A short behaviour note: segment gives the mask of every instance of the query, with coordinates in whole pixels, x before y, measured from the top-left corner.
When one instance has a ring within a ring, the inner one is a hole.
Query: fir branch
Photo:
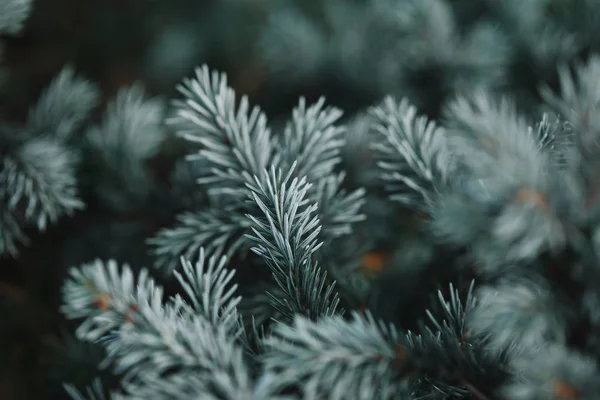
[[[317,181],[309,190],[308,196],[312,202],[318,204],[318,213],[323,229],[321,234],[324,242],[328,244],[332,241],[342,236],[351,234],[353,230],[353,224],[365,220],[366,216],[360,212],[366,201],[365,197],[366,193],[366,189],[360,188],[349,192],[341,188],[346,175],[344,172],[337,174],[331,173],[327,176]]]
[[[310,186],[305,179],[291,178],[294,172],[293,166],[285,176],[280,168],[277,172],[273,166],[270,173],[265,172],[267,177],[264,186],[257,176],[255,185],[248,187],[252,190],[251,199],[262,210],[263,216],[247,215],[254,224],[253,235],[248,235],[249,239],[257,245],[251,249],[265,260],[279,286],[287,296],[283,299],[271,297],[277,310],[288,320],[292,320],[295,314],[304,315],[314,320],[335,313],[339,300],[333,285],[327,285],[326,276],[312,259],[314,253],[321,245],[317,238],[321,229],[318,218],[313,214],[317,209],[317,204],[309,204],[306,195]]]
[[[99,102],[100,94],[96,86],[83,78],[76,76],[74,67],[70,65],[63,68],[41,95],[36,103],[30,110],[27,123],[32,132],[39,135],[51,135],[62,140],[69,139],[84,123]]]
[[[597,156],[599,148],[598,135],[600,128],[600,121],[597,110],[600,99],[600,56],[595,54],[589,58],[588,63],[576,65],[574,73],[564,65],[559,69],[560,93],[554,93],[548,86],[542,87],[541,91],[545,101],[567,119],[575,131],[574,143],[577,150],[574,158],[572,167],[582,176],[586,200],[586,209],[591,210],[598,204],[600,175],[598,171],[600,164]]]
[[[561,346],[553,345],[551,346],[543,347],[533,355],[527,354],[516,359],[511,366],[520,373],[502,388],[501,394],[504,398],[519,400],[531,400],[543,398],[550,399],[595,399],[600,393],[600,383],[597,378],[599,373],[596,361],[589,357],[569,350]]]
[[[81,390],[72,385],[68,384],[63,385],[66,392],[71,398],[73,400],[138,400],[138,398],[127,396],[121,393],[113,392],[107,394],[100,379],[96,378],[90,385]]]
[[[500,353],[510,349],[513,354],[551,343],[564,344],[566,340],[567,324],[566,312],[562,308],[555,295],[541,277],[533,281],[526,278],[514,279],[505,279],[493,287],[485,286],[479,289],[477,295],[478,301],[471,314],[470,334],[485,338],[487,345],[492,351]]]
[[[75,173],[79,160],[79,155],[52,137],[46,137],[14,144],[6,149],[0,162],[0,199],[6,202],[9,211],[15,212],[23,216],[25,220],[33,223],[41,230],[45,230],[48,224],[56,222],[61,215],[69,215],[78,210],[82,209],[84,205],[78,196]]]
[[[273,305],[271,299],[272,297],[279,298],[284,298],[287,292],[282,289],[274,282],[262,282],[253,285],[251,290],[247,293],[245,293],[243,299],[238,307],[242,315],[246,317],[246,326],[254,324],[258,326],[264,327],[274,320],[281,320],[281,315]]]
[[[481,92],[470,98],[460,98],[447,108],[447,130],[453,152],[458,155],[463,174],[457,177],[432,210],[432,225],[434,233],[443,241],[472,248],[472,253],[482,268],[492,267],[491,273],[501,264],[508,265],[521,262],[532,262],[546,251],[556,254],[565,248],[569,234],[574,228],[571,222],[578,212],[577,205],[581,200],[577,188],[570,184],[568,177],[557,179],[561,174],[550,161],[549,154],[539,149],[539,144],[532,135],[524,119],[517,113],[513,104],[506,99],[497,102]]]
[[[331,175],[337,165],[341,161],[340,152],[345,143],[343,136],[346,129],[335,125],[343,114],[340,109],[333,107],[325,107],[325,98],[321,97],[317,102],[307,107],[306,100],[302,96],[297,106],[293,111],[291,119],[286,125],[281,138],[277,145],[277,156],[282,162],[281,168],[287,169],[295,162],[297,176],[305,176],[309,182],[314,182]]]
[[[32,0],[2,0],[0,3],[0,33],[6,33],[14,35],[20,32],[23,28],[25,23],[31,12],[32,4]]]
[[[418,399],[438,395],[455,398],[472,397],[479,400],[490,400],[489,396],[505,383],[508,378],[506,352],[489,353],[484,338],[469,333],[469,325],[472,318],[476,300],[473,294],[474,283],[472,283],[463,302],[458,291],[451,284],[449,288],[450,296],[449,302],[440,290],[438,291],[439,309],[426,312],[430,323],[423,326],[421,334],[416,335],[410,331],[407,336],[408,344],[407,349],[409,364],[413,373],[414,397]]]
[[[247,96],[242,97],[237,108],[234,90],[227,86],[227,75],[209,71],[207,66],[197,69],[195,79],[186,79],[178,88],[184,98],[174,102],[175,115],[167,121],[184,138],[201,146],[199,152],[188,157],[189,161],[202,160],[206,162],[209,172],[198,178],[198,183],[205,185],[213,200],[220,202],[221,210],[209,209],[194,213],[186,212],[177,217],[177,226],[162,230],[148,241],[157,260],[155,264],[169,273],[176,265],[180,256],[194,257],[201,246],[213,253],[230,255],[245,249],[245,235],[251,223],[245,216],[248,210],[238,199],[248,195],[249,190],[245,185],[253,182],[253,176],[261,176],[272,157],[272,147],[270,131],[267,126],[267,118],[257,106],[250,110]]]
[[[95,380],[90,386],[86,387],[84,391],[82,392],[72,385],[64,385],[65,390],[72,400],[104,400],[106,399],[102,385],[101,380]]]
[[[240,342],[243,346],[246,353],[250,359],[258,368],[263,368],[260,365],[260,358],[264,353],[266,348],[264,342],[266,335],[266,331],[265,324],[258,321],[252,316],[250,323],[245,325],[246,329],[242,329],[242,334],[239,339]],[[271,304],[269,300],[269,307]],[[276,320],[276,317],[272,318]]]
[[[446,106],[445,113],[445,124],[452,151],[461,157],[461,162],[471,169],[487,174],[489,169],[506,168],[507,174],[518,176],[527,176],[527,172],[538,174],[540,170],[545,170],[546,156],[538,150],[538,143],[532,135],[528,134],[529,127],[524,117],[517,112],[516,106],[511,99],[504,97],[497,100],[487,93],[482,91],[477,91],[472,96],[460,96]]]
[[[113,99],[107,106],[102,124],[88,132],[87,137],[92,147],[97,151],[102,152],[108,163],[119,161],[120,166],[127,160],[116,158],[120,155],[126,154],[134,161],[147,159],[155,155],[163,139],[162,124],[164,106],[160,98],[148,98],[141,83],[134,83],[133,85],[121,88]]]
[[[156,154],[163,139],[162,121],[164,108],[160,98],[147,98],[141,85],[137,83],[119,90],[116,96],[108,105],[102,123],[91,128],[86,135],[86,157],[93,176],[95,194],[107,204],[118,210],[134,207],[144,201],[151,191],[151,183],[147,170],[146,161]]]
[[[345,177],[345,173],[334,174],[334,171],[341,160],[341,151],[345,143],[344,135],[347,129],[335,125],[342,115],[342,111],[334,107],[325,107],[325,100],[322,96],[317,102],[307,107],[305,98],[301,98],[283,132],[281,139],[277,142],[275,158],[279,161],[277,165],[286,170],[295,165],[295,176],[306,177],[307,181],[314,184],[308,191],[308,195],[311,201],[319,205],[318,212],[324,228],[322,234],[323,240],[328,244],[335,239],[352,232],[352,224],[364,220],[365,216],[359,213],[364,203],[365,190],[361,188],[349,193],[341,187]]]
[[[426,211],[437,194],[438,189],[445,185],[451,171],[446,146],[444,131],[426,117],[417,115],[417,110],[404,99],[398,103],[391,97],[387,97],[381,105],[372,109],[373,125],[372,129],[382,136],[381,140],[376,141],[373,145],[378,165],[381,170],[381,176],[386,183],[391,199],[421,211]]]
[[[207,261],[205,257],[205,250],[201,247],[198,261],[194,265],[183,257],[181,259],[182,271],[175,270],[174,275],[186,294],[193,309],[202,315],[213,325],[222,327],[227,331],[239,327],[238,321],[240,317],[237,312],[237,307],[241,300],[241,296],[236,296],[237,284],[231,284],[236,270],[226,270],[227,257],[222,257],[218,259],[213,255]],[[240,332],[232,332],[234,338]]]
[[[272,336],[266,339],[267,351],[263,358],[265,367],[283,381],[298,384],[305,398],[317,398],[321,396],[332,399],[363,399],[367,398],[388,399],[409,399],[405,382],[400,381],[394,372],[398,362],[403,362],[404,352],[400,344],[400,337],[393,327],[378,323],[370,316],[364,317],[355,312],[349,321],[340,316],[334,316],[323,318],[316,322],[297,315],[290,326],[281,324],[276,326]]]
[[[248,99],[243,97],[236,115],[234,92],[227,85],[226,75],[210,74],[205,66],[198,73],[195,80],[186,80],[180,88],[186,99],[176,102],[176,116],[170,120],[182,136],[201,145],[201,151],[188,159],[201,159],[209,164],[210,172],[199,179],[199,184],[205,184],[213,200],[228,202],[223,213],[210,210],[197,213],[186,213],[179,217],[178,226],[161,231],[149,242],[158,258],[157,265],[166,267],[168,272],[176,263],[176,258],[183,254],[189,259],[202,246],[218,252],[227,251],[227,255],[246,250],[244,234],[250,222],[241,215],[256,211],[254,204],[241,205],[237,200],[237,196],[249,192],[247,184],[254,185],[253,174],[262,182],[265,169],[257,170],[259,166],[266,167],[265,163],[270,162],[285,169],[296,163],[296,174],[305,173],[318,184],[308,195],[322,205],[323,216],[331,223],[325,240],[329,241],[351,232],[351,224],[364,218],[359,212],[364,193],[361,189],[348,193],[341,188],[343,175],[331,176],[340,159],[340,151],[344,144],[342,136],[345,130],[336,125],[342,114],[339,109],[325,106],[324,98],[309,107],[303,98],[296,108],[280,139],[272,144],[269,131],[266,126],[266,118],[256,107],[248,117]],[[221,199],[215,198],[219,194],[225,194]]]
[[[591,150],[595,148],[586,148],[586,145],[594,145],[594,129],[599,122],[593,111],[600,101],[600,87],[598,81],[600,74],[600,56],[594,55],[584,64],[577,64],[573,72],[568,67],[563,65],[559,69],[560,85],[560,89],[559,93],[555,93],[547,86],[542,87],[541,90],[545,100],[551,105],[555,107],[560,114],[565,116],[573,124],[575,129],[579,132],[580,145],[582,150]]]
[[[541,120],[536,123],[535,128],[530,128],[530,132],[535,138],[538,144],[538,148],[550,151],[555,151],[558,145],[568,140],[568,137],[573,135],[567,136],[570,132],[568,123],[563,121],[557,117],[552,121],[548,113],[543,113]]]
[[[174,227],[162,229],[153,237],[148,240],[148,244],[152,247],[151,252],[156,257],[155,266],[168,274],[177,266],[179,257],[183,255],[187,259],[194,259],[202,246],[214,256],[225,255],[229,257],[238,251],[246,248],[246,240],[243,236],[253,224],[243,215],[243,211],[236,207],[225,207],[221,209],[210,209],[194,212],[185,212],[177,217],[177,223]]]
[[[126,392],[140,398],[147,396],[158,399],[177,399],[195,397],[210,399],[237,399],[252,393],[258,393],[253,398],[276,392],[277,382],[255,388],[243,356],[242,348],[235,343],[230,328],[235,316],[236,299],[231,292],[222,292],[231,275],[212,257],[207,266],[197,264],[194,271],[190,264],[185,264],[183,274],[177,275],[186,293],[191,296],[191,306],[180,295],[164,302],[162,288],[156,285],[144,268],[136,278],[128,266],[124,265],[120,271],[117,263],[111,260],[105,264],[98,260],[79,269],[73,267],[70,280],[64,286],[64,304],[61,311],[71,318],[86,318],[77,330],[78,337],[87,340],[101,340],[108,352],[106,363],[113,363],[116,373],[124,373],[122,385]],[[219,310],[205,308],[204,304],[224,306]],[[201,253],[201,262],[206,261]]]
[[[371,128],[375,119],[371,113],[367,111],[362,111],[350,119],[347,123],[345,138],[345,145],[342,151],[342,166],[348,175],[348,180],[354,184],[366,187],[378,187],[381,180],[380,178],[381,172],[375,161],[373,152],[371,148],[372,144],[380,135]]]
[[[161,312],[163,297],[162,288],[156,286],[146,269],[142,269],[136,278],[130,267],[126,264],[121,267],[114,259],[105,263],[100,260],[96,260],[79,268],[71,268],[69,278],[63,287],[64,304],[60,309],[67,317],[73,319],[86,318],[76,331],[78,337],[87,340],[95,340],[104,337],[112,331],[134,321],[134,317],[139,313],[141,307],[149,312],[157,313]]]
[[[0,202],[4,208],[1,227],[5,233],[0,246],[0,253],[8,252],[16,256],[18,243],[24,244],[28,241],[22,230],[26,223],[32,223],[41,231],[45,230],[49,224],[57,222],[62,215],[69,215],[84,208],[84,204],[79,197],[76,175],[80,160],[80,154],[63,141],[80,128],[98,102],[98,94],[96,88],[84,79],[76,77],[71,67],[66,67],[56,77],[40,97],[35,106],[31,108],[25,128],[19,129],[3,126],[0,141]]]
[[[3,205],[0,208],[0,255],[8,254],[14,257],[19,254],[18,245],[22,244],[26,245],[30,243],[29,239],[25,234],[21,222],[14,213],[9,210]]]
[[[212,175],[204,178],[198,182],[210,185],[209,189],[211,193],[223,193],[243,197],[247,193],[245,184],[253,182],[253,176],[261,176],[271,161],[272,147],[266,116],[258,107],[250,108],[247,96],[242,96],[236,110],[236,102],[234,90],[227,86],[227,78],[225,74],[210,72],[207,65],[197,69],[195,79],[187,79],[177,88],[185,98],[174,102],[175,115],[167,121],[183,137],[190,142],[198,143],[201,147],[197,155],[190,156],[190,160],[199,157],[211,161]]]
[[[544,113],[542,117],[530,131],[535,137],[540,150],[548,152],[553,163],[562,169],[567,168],[572,161],[572,153],[575,147],[574,144],[575,137],[571,123],[558,116],[551,118],[548,113]]]
[[[150,322],[148,327],[132,330],[121,330],[118,338],[109,342],[107,349],[113,355],[118,355],[116,372],[127,371],[122,384],[127,393],[161,399],[203,398],[212,399],[224,398],[232,400],[245,393],[251,393],[253,384],[251,377],[244,360],[242,350],[221,327],[213,325],[202,316],[186,313],[176,307],[167,307],[164,313],[144,315]]]

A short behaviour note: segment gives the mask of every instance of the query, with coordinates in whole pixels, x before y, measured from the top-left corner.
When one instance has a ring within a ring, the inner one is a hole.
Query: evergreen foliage
[[[439,249],[463,249],[460,257],[445,260],[445,276],[458,284],[438,291],[438,299],[425,310],[416,330],[406,329],[398,320],[385,322],[373,316],[378,310],[346,313],[336,305],[343,300],[318,265],[336,265],[335,259],[319,257],[321,231],[319,202],[311,202],[310,185],[321,178],[310,173],[300,177],[302,156],[284,171],[286,157],[274,146],[253,146],[248,134],[256,122],[258,137],[271,133],[259,122],[259,110],[244,120],[248,102],[242,98],[237,114],[223,98],[203,106],[187,102],[200,116],[188,114],[198,133],[192,137],[193,124],[186,125],[185,135],[201,144],[200,155],[215,165],[211,170],[220,184],[214,195],[229,193],[232,204],[244,207],[252,233],[236,238],[262,257],[280,291],[268,296],[276,314],[274,324],[265,323],[260,333],[254,325],[245,327],[232,300],[231,273],[224,272],[225,258],[217,265],[214,255],[207,268],[202,243],[195,276],[189,261],[182,261],[187,282],[179,271],[175,274],[191,300],[175,296],[163,303],[162,294],[144,269],[136,279],[127,265],[119,272],[116,262],[98,262],[73,270],[65,288],[65,312],[71,317],[85,317],[78,333],[83,340],[104,340],[116,372],[124,373],[122,388],[129,396],[147,392],[156,398],[239,398],[242,392],[251,394],[260,382],[264,398],[289,392],[305,398],[547,398],[565,398],[566,393],[576,393],[577,398],[593,398],[598,392],[596,362],[593,357],[594,309],[585,306],[596,298],[596,269],[594,188],[585,139],[595,131],[589,112],[597,103],[588,90],[598,76],[592,73],[600,61],[593,58],[572,75],[562,74],[562,93],[547,94],[559,111],[571,110],[567,116],[574,140],[573,144],[549,146],[547,116],[535,128],[529,126],[508,97],[497,100],[482,92],[450,102],[441,127],[423,117],[405,100],[398,102],[390,97],[371,109],[373,133],[380,136],[373,145],[383,181],[389,183],[389,198],[428,216],[422,227]],[[223,86],[224,78],[203,68],[203,85],[195,81],[196,91],[183,94],[209,100],[202,87],[219,88],[221,93],[232,93]],[[257,335],[258,349],[243,356],[242,349],[249,348],[248,335]],[[270,172],[256,166],[255,160],[267,158],[273,150]],[[565,165],[553,163],[553,153],[572,154]],[[211,109],[222,115],[209,125],[205,117]],[[350,225],[360,219],[344,211],[342,221]],[[557,120],[551,134],[561,135],[562,120]],[[249,359],[257,363],[259,372],[249,373]],[[573,336],[585,325],[588,330],[583,338]],[[227,140],[218,142],[213,139],[220,131]],[[318,126],[317,113],[306,125]],[[242,192],[249,200],[240,204]],[[210,176],[201,182],[215,182]]]
[[[178,84],[170,106],[138,82],[123,85],[109,94],[71,64],[63,66],[21,117],[3,111],[0,129],[0,258],[10,268],[30,253],[48,251],[49,273],[60,289],[60,312],[73,330],[48,346],[49,396],[77,399],[392,399],[555,400],[600,398],[600,200],[599,191],[600,59],[596,31],[600,6],[591,0],[480,1],[421,0],[285,1],[267,7],[254,2],[222,3],[212,11],[232,20],[244,10],[262,10],[261,17],[244,27],[267,83],[262,92],[244,95],[225,70],[204,62]],[[0,34],[17,35],[23,28],[32,3],[21,0],[0,0]],[[284,97],[294,97],[294,104],[283,114]],[[53,235],[58,238],[42,247],[35,244]],[[87,371],[76,370],[86,363],[94,365]],[[0,283],[0,301],[8,288]]]

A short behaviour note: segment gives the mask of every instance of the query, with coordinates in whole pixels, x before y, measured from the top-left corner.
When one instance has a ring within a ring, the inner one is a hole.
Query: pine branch
[[[322,97],[315,103],[307,107],[306,100],[301,98],[298,105],[293,111],[291,119],[286,125],[282,136],[276,145],[276,165],[287,171],[291,166],[295,164],[295,176],[305,177],[308,182],[313,184],[308,191],[308,195],[311,201],[319,205],[318,212],[324,228],[322,235],[323,240],[327,245],[341,236],[350,234],[352,230],[352,224],[364,220],[365,216],[359,212],[364,203],[365,190],[361,188],[348,193],[342,186],[346,173],[334,173],[341,160],[341,152],[346,142],[344,136],[346,129],[335,125],[342,116],[342,111],[334,107],[325,107],[325,99]]]
[[[432,228],[440,240],[455,245],[468,246],[481,268],[490,268],[489,272],[496,274],[500,266],[518,265],[522,262],[531,262],[546,252],[556,254],[565,249],[569,236],[574,228],[571,222],[578,212],[576,205],[581,201],[577,190],[571,183],[568,175],[563,175],[551,161],[548,153],[543,151],[524,120],[517,112],[513,104],[506,99],[496,102],[482,92],[470,98],[460,98],[450,105],[447,112],[447,130],[452,150],[457,155],[461,168],[460,173],[433,209]]]
[[[0,209],[0,255],[8,254],[14,257],[19,254],[18,245],[22,244],[27,245],[30,243],[29,238],[26,236],[21,222],[14,213],[7,209],[4,205]]]
[[[325,98],[321,97],[317,102],[307,107],[305,98],[300,98],[299,103],[293,111],[291,120],[286,124],[283,134],[277,145],[277,157],[282,160],[281,168],[287,169],[295,163],[297,176],[305,176],[309,182],[315,182],[331,175],[335,168],[341,160],[340,155],[341,149],[345,143],[343,136],[345,132],[345,128],[335,125],[343,114],[340,109],[333,107],[325,107]]]
[[[231,328],[235,319],[237,299],[231,291],[224,291],[232,275],[224,269],[223,259],[219,262],[213,257],[208,262],[208,266],[196,264],[195,269],[188,263],[184,264],[183,273],[176,275],[192,302],[188,304],[180,295],[163,302],[162,288],[156,285],[146,269],[142,269],[136,278],[127,264],[120,268],[114,260],[105,264],[99,261],[71,270],[70,277],[64,287],[64,304],[61,311],[71,318],[85,318],[77,330],[78,337],[87,340],[101,340],[109,353],[105,364],[113,363],[116,373],[123,373],[122,388],[128,393],[140,398],[148,396],[158,399],[177,399],[195,397],[210,399],[236,399],[251,393],[250,398],[267,398],[276,391],[277,382],[255,387],[243,356],[242,348],[235,343]],[[202,252],[200,260],[206,262]]]
[[[273,151],[266,116],[258,107],[250,108],[247,96],[243,96],[237,106],[233,89],[227,86],[227,78],[225,74],[210,72],[207,65],[197,69],[195,79],[187,79],[177,88],[185,98],[174,102],[175,115],[167,121],[171,126],[175,128],[180,136],[193,143],[198,143],[201,147],[197,155],[189,158],[201,157],[211,161],[211,175],[199,181],[210,186],[209,191],[213,193],[224,193],[245,198],[246,192],[245,184],[253,182],[253,176],[260,176],[271,161]]]
[[[100,93],[96,86],[83,78],[76,76],[74,67],[70,65],[63,68],[41,95],[36,103],[31,109],[28,116],[28,126],[35,135],[50,135],[63,140],[71,138],[82,126],[99,102]]]
[[[149,196],[151,189],[151,183],[146,164],[147,160],[154,156],[163,140],[164,133],[162,128],[163,104],[159,98],[146,98],[143,87],[138,83],[127,87],[122,88],[108,105],[102,123],[91,128],[86,135],[86,158],[94,177],[90,176],[89,180],[95,182],[94,189],[95,195],[114,209],[121,210],[137,206]]]
[[[78,197],[77,183],[75,175],[79,159],[78,154],[51,137],[27,140],[4,149],[1,161],[0,178],[0,197],[5,203],[9,211],[22,215],[25,220],[33,223],[41,230],[45,230],[48,224],[56,222],[61,215],[69,215],[78,210],[82,209],[84,205]]]
[[[125,153],[134,161],[147,159],[155,155],[163,139],[162,124],[164,106],[160,98],[148,98],[141,83],[136,83],[130,86],[121,88],[113,99],[107,106],[102,124],[91,130],[87,135],[90,144],[95,150],[103,153],[107,160],[115,162],[118,157]],[[118,159],[120,165],[127,160]]]
[[[185,212],[177,217],[177,224],[173,227],[161,230],[147,242],[152,246],[151,252],[156,258],[155,267],[160,268],[164,273],[168,274],[177,266],[179,257],[183,255],[187,259],[194,259],[198,253],[199,249],[203,247],[212,254],[218,256],[223,254],[229,257],[235,253],[247,247],[246,239],[243,235],[250,229],[251,223],[243,214],[244,209],[241,210],[237,207],[225,207],[221,209],[209,209],[196,212]]]
[[[277,324],[272,336],[266,339],[267,350],[264,359],[265,366],[284,382],[291,382],[299,385],[304,398],[317,398],[321,396],[333,399],[358,399],[367,398],[388,399],[409,398],[406,389],[406,383],[397,380],[394,370],[396,364],[403,355],[398,346],[399,336],[394,328],[379,324],[369,316],[365,317],[354,313],[349,321],[340,316],[325,317],[316,322],[304,317],[296,316],[291,325]]]
[[[419,336],[409,331],[407,335],[408,344],[407,348],[408,362],[413,373],[413,384],[415,388],[414,398],[419,399],[437,396],[468,399],[470,395],[479,400],[490,400],[489,396],[501,387],[509,377],[507,366],[507,350],[490,354],[484,338],[472,334],[469,329],[476,301],[473,295],[473,282],[463,303],[458,291],[451,284],[449,300],[438,290],[439,309],[426,312],[430,324],[423,325]]]
[[[106,397],[102,383],[100,379],[95,379],[94,382],[83,390],[80,390],[74,386],[65,384],[64,387],[65,390],[72,400],[129,400],[129,398],[120,394],[112,393]]]
[[[511,99],[504,97],[497,100],[487,93],[482,91],[478,91],[469,97],[462,96],[447,105],[445,112],[445,124],[452,151],[456,153],[464,164],[473,172],[487,174],[489,169],[498,168],[498,162],[503,168],[507,168],[507,174],[525,178],[530,174],[537,177],[540,170],[544,170],[547,156],[538,150],[539,146],[534,137],[528,133],[529,127],[524,117],[517,112],[516,106]]]
[[[372,146],[381,172],[381,177],[386,183],[391,199],[422,212],[426,211],[436,197],[438,190],[446,184],[452,170],[449,159],[444,131],[426,117],[417,115],[417,110],[404,99],[398,103],[391,97],[387,97],[380,106],[374,108],[370,111],[373,118],[373,130],[382,136],[380,140],[376,141]]]
[[[317,319],[335,313],[339,300],[333,285],[326,285],[326,276],[312,259],[314,253],[320,246],[317,237],[321,229],[318,219],[314,214],[317,209],[317,204],[309,204],[306,195],[310,186],[305,179],[291,178],[294,172],[293,166],[286,175],[272,167],[263,186],[257,177],[254,185],[249,187],[252,192],[251,198],[262,212],[264,216],[247,215],[254,224],[252,229],[254,234],[247,237],[256,245],[251,249],[264,259],[271,271],[276,282],[286,295],[284,299],[272,297],[273,304],[286,320],[293,320],[295,314],[304,315],[311,319]]]
[[[551,118],[548,113],[544,113],[540,121],[537,122],[534,128],[531,128],[531,132],[535,136],[539,149],[548,153],[553,163],[561,169],[569,168],[572,161],[572,153],[575,148],[574,143],[575,137],[571,123],[564,120],[560,117]]]
[[[244,236],[250,223],[244,214],[260,212],[252,202],[241,205],[236,197],[250,193],[247,185],[255,185],[252,175],[262,182],[265,178],[266,162],[285,169],[296,163],[296,175],[304,171],[317,184],[309,196],[324,206],[320,209],[330,225],[324,239],[328,242],[351,232],[351,224],[364,218],[358,213],[363,201],[364,191],[360,189],[349,193],[341,188],[343,175],[333,176],[333,171],[340,160],[340,151],[344,144],[342,136],[345,129],[336,125],[342,114],[338,108],[325,107],[324,98],[309,107],[302,98],[287,124],[280,139],[272,141],[264,114],[256,107],[248,114],[249,107],[247,98],[243,97],[236,112],[234,91],[228,86],[225,74],[210,73],[206,66],[197,71],[196,78],[186,80],[179,88],[185,99],[175,102],[176,112],[170,122],[184,138],[201,145],[199,153],[189,158],[206,160],[210,172],[199,179],[198,183],[207,187],[208,192],[224,211],[209,210],[196,213],[185,213],[179,217],[178,226],[163,230],[149,241],[153,253],[158,256],[157,265],[165,267],[168,273],[180,255],[191,258],[200,246],[229,255],[246,250],[246,240]]]
[[[554,343],[564,344],[566,340],[567,324],[567,313],[543,279],[539,277],[536,281],[531,281],[525,278],[515,279],[505,279],[499,284],[492,287],[484,286],[477,291],[478,302],[472,311],[470,333],[485,338],[490,350],[500,353],[509,349],[514,353],[526,351],[536,347]]]
[[[5,233],[0,246],[0,253],[18,254],[17,245],[28,243],[22,229],[28,223],[33,223],[41,232],[64,215],[70,215],[85,207],[79,196],[76,175],[80,160],[80,154],[63,141],[79,129],[97,103],[98,95],[95,87],[84,79],[75,76],[72,68],[66,66],[44,92],[30,111],[26,127],[19,129],[3,126],[0,133],[0,203],[3,208],[2,228]]]
[[[197,154],[187,157],[191,161],[199,159],[207,163],[207,172],[198,178],[198,183],[205,186],[208,193],[221,209],[209,209],[194,213],[186,212],[180,215],[175,227],[164,229],[148,241],[152,248],[151,252],[157,256],[156,266],[162,268],[168,273],[173,269],[182,255],[188,258],[194,257],[200,247],[205,247],[213,253],[232,255],[236,252],[246,250],[244,235],[251,224],[245,216],[248,211],[247,207],[239,201],[250,193],[245,184],[253,183],[253,176],[261,176],[267,163],[271,162],[273,149],[265,115],[256,106],[250,111],[247,97],[243,97],[237,107],[234,90],[227,86],[227,78],[225,74],[210,72],[207,66],[197,69],[195,79],[186,79],[178,88],[185,98],[174,102],[175,115],[167,121],[186,140],[199,144],[201,148]]]
[[[273,307],[272,298],[284,298],[286,295],[286,291],[282,289],[274,282],[263,282],[252,285],[252,289],[245,293],[243,299],[238,308],[240,312],[246,319],[246,326],[254,324],[263,328],[273,322],[282,318],[281,314]]]
[[[174,275],[188,297],[188,302],[196,312],[204,316],[212,325],[222,327],[227,331],[232,330],[233,337],[239,336],[239,332],[235,332],[232,328],[239,328],[239,316],[237,312],[237,307],[241,300],[241,296],[234,296],[238,285],[231,283],[236,270],[226,270],[227,257],[222,257],[218,259],[213,255],[206,261],[204,248],[200,248],[199,260],[194,264],[182,257],[181,261],[182,271],[174,270]]]
[[[6,33],[14,35],[20,32],[23,28],[25,23],[31,12],[32,4],[32,0],[3,0],[0,4],[0,33]]]
[[[365,203],[366,190],[362,188],[356,189],[349,192],[341,187],[346,175],[344,172],[337,174],[331,174],[317,181],[309,190],[308,195],[311,201],[318,205],[318,212],[322,227],[323,227],[322,234],[323,241],[329,244],[334,240],[353,232],[353,225],[357,223],[365,220],[366,216],[360,212]]]
[[[597,378],[599,373],[597,362],[589,357],[569,350],[561,346],[547,346],[532,356],[528,354],[516,359],[512,366],[514,370],[519,371],[520,375],[516,377],[504,387],[501,393],[502,397],[518,400],[527,400],[537,398],[562,399],[574,398],[581,399],[592,399],[597,397],[600,392],[600,383]]]
[[[562,66],[559,70],[560,93],[556,94],[547,86],[543,87],[541,91],[544,98],[549,104],[568,120],[576,133],[574,137],[574,143],[577,150],[573,166],[583,178],[586,192],[586,209],[592,209],[597,203],[599,190],[598,189],[600,180],[598,172],[599,165],[598,160],[598,133],[600,129],[600,119],[597,114],[597,108],[600,101],[600,86],[598,82],[600,78],[600,55],[592,55],[586,64],[577,64],[573,73],[566,66]]]

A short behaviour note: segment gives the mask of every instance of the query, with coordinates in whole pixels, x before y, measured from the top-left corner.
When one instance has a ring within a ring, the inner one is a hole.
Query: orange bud
[[[525,203],[525,202],[529,202],[543,209],[547,208],[547,202],[545,196],[541,193],[533,189],[527,188],[522,188],[517,191],[516,197],[518,201]]]
[[[377,252],[366,253],[362,258],[361,264],[363,268],[368,271],[375,272],[379,272],[383,269],[387,256],[385,253]]]
[[[99,309],[103,311],[107,310],[109,307],[110,303],[112,299],[110,295],[106,293],[100,293],[92,302],[93,305]]]
[[[561,380],[554,384],[553,389],[553,394],[559,399],[576,399],[578,396],[576,388]]]
[[[129,312],[125,315],[124,320],[126,323],[130,323],[133,321],[133,317],[132,314],[138,310],[138,308],[137,304],[131,304],[129,308]]]
[[[406,349],[402,346],[398,344],[397,343],[394,347],[395,352],[399,359],[403,361],[406,360],[407,356]]]

